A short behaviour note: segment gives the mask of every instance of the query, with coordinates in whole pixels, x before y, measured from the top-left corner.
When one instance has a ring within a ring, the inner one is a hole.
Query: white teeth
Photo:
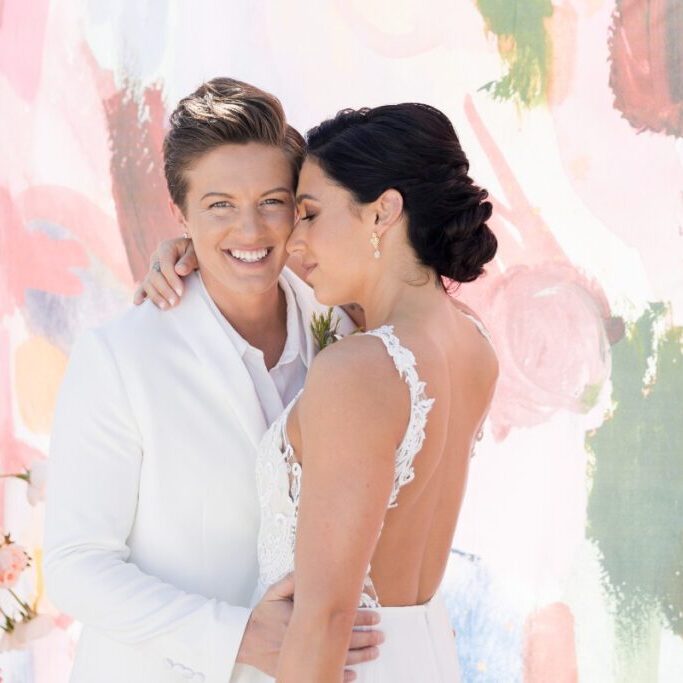
[[[259,250],[248,251],[236,250],[229,250],[229,253],[234,257],[242,261],[250,263],[258,262],[259,261],[266,257],[268,253],[268,249],[261,249]]]

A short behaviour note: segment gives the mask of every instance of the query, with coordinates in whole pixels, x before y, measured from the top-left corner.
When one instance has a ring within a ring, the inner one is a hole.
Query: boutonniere
[[[341,339],[343,337],[338,332],[340,321],[338,317],[334,316],[334,312],[331,306],[325,314],[319,314],[313,313],[311,320],[310,327],[313,336],[319,351],[320,351],[328,345]]]

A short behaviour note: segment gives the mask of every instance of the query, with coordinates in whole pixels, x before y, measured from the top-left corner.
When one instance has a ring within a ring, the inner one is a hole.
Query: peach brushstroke
[[[22,342],[15,352],[15,394],[20,415],[26,427],[34,433],[46,434],[50,432],[59,387],[66,369],[67,357],[62,351],[42,337],[32,337]]]
[[[49,0],[4,0],[0,5],[0,72],[8,80],[19,95],[28,102],[34,101],[40,83],[43,58],[45,30],[49,11]]]
[[[525,623],[524,662],[524,683],[578,683],[578,672],[574,631],[574,618],[568,606],[562,603],[556,603],[546,606],[530,615]]]
[[[12,412],[12,402],[8,399],[0,401],[0,471],[7,472],[20,472],[29,467],[31,462],[38,458],[44,458],[43,454],[17,438],[14,432],[14,422]],[[4,329],[0,328],[0,395],[9,398],[12,394],[10,375],[10,350],[9,335]],[[0,486],[0,528],[4,528],[5,502],[5,486]]]
[[[554,2],[552,16],[546,19],[545,26],[552,45],[552,61],[548,74],[547,98],[549,105],[554,106],[559,105],[569,94],[574,86],[575,54],[577,47],[578,16],[574,7],[568,1]]]
[[[336,9],[358,38],[377,53],[386,57],[397,59],[412,57],[433,50],[444,42],[448,36],[449,23],[443,20],[442,13],[434,8],[428,12],[416,11],[413,20],[412,29],[400,34],[386,32],[382,25],[380,9],[370,4],[368,15],[358,8],[359,3],[342,0],[335,0]],[[379,21],[375,23],[367,17],[370,12],[379,17]],[[388,5],[386,11],[396,11]]]

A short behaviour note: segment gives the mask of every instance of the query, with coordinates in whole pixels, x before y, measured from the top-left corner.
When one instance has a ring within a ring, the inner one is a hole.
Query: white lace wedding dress
[[[371,567],[369,565],[359,607],[376,610],[381,616],[380,628],[386,636],[378,659],[351,667],[357,674],[357,683],[459,683],[460,677],[454,636],[441,594],[437,592],[428,603],[412,606],[382,607],[371,578]],[[260,444],[256,464],[256,478],[261,510],[261,522],[258,541],[259,579],[252,606],[259,601],[269,586],[294,570],[294,551],[302,469],[287,438],[287,417],[298,395],[265,434]],[[401,345],[390,325],[365,332],[382,340],[397,369],[409,387],[411,402],[411,413],[404,438],[396,452],[394,484],[387,508],[397,507],[398,490],[414,478],[413,461],[425,438],[425,424],[434,400],[425,396],[425,385],[417,375],[415,358],[410,350]],[[237,664],[230,683],[266,683],[275,680],[251,666]]]

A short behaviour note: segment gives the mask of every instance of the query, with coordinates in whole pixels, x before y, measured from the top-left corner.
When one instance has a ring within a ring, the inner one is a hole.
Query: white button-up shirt
[[[266,367],[263,352],[250,344],[240,335],[220,311],[206,289],[200,275],[199,279],[202,284],[202,295],[223,328],[230,341],[241,356],[254,384],[267,424],[272,424],[303,386],[307,371],[305,350],[306,346],[306,335],[301,313],[292,289],[284,277],[279,277],[279,287],[284,292],[286,300],[286,315],[287,335],[284,350],[276,365],[268,371]]]

